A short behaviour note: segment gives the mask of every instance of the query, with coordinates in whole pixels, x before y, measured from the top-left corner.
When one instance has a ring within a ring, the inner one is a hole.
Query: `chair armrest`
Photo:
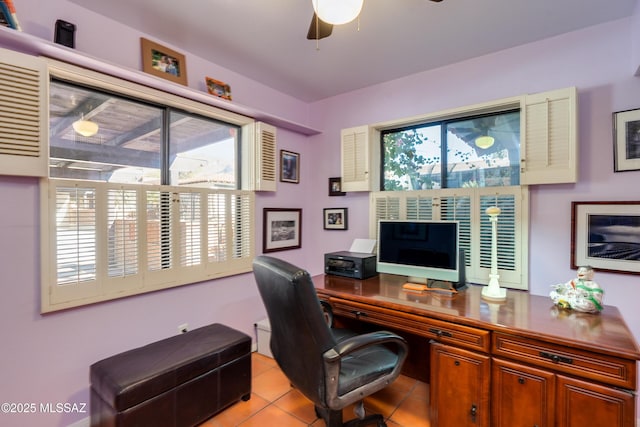
[[[387,331],[378,331],[345,338],[323,354],[325,366],[325,397],[327,406],[334,410],[343,408],[349,404],[362,400],[363,392],[369,394],[389,385],[390,379],[395,379],[400,372],[408,351],[408,346],[404,338],[394,333]],[[397,362],[391,372],[355,389],[343,394],[339,393],[341,365],[347,356],[359,350],[390,343],[395,347],[395,351],[388,350],[396,354]]]
[[[405,339],[396,334],[388,331],[378,331],[359,335],[348,338],[338,343],[332,350],[325,352],[323,356],[326,362],[333,363],[347,355],[357,350],[374,345],[389,343],[395,344],[398,349],[398,353],[402,355],[408,351],[408,346]]]

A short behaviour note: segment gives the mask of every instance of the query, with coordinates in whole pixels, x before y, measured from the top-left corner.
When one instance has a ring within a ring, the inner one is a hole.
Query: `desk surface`
[[[483,299],[481,295],[482,286],[472,285],[455,295],[431,291],[419,293],[402,290],[406,277],[381,274],[370,279],[359,280],[329,275],[313,276],[314,284],[320,297],[337,298],[392,310],[398,314],[404,313],[424,316],[462,325],[471,326],[493,331],[503,331],[572,347],[633,359],[640,360],[640,349],[617,307],[607,306],[598,314],[584,313],[561,309],[554,305],[549,297],[532,295],[523,291],[508,290],[506,302],[493,302]]]

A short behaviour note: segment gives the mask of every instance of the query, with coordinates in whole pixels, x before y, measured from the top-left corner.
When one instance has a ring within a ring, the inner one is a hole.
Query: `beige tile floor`
[[[200,427],[261,427],[268,426],[291,427],[324,427],[324,421],[316,417],[312,403],[292,387],[273,359],[258,353],[252,353],[252,390],[251,399],[246,402],[238,402],[200,425]],[[428,384],[405,376],[400,376],[392,385],[365,399],[365,408],[368,413],[379,413],[383,414],[389,427],[426,427],[430,426],[428,414]],[[344,411],[345,420],[354,418],[353,409],[349,408]]]

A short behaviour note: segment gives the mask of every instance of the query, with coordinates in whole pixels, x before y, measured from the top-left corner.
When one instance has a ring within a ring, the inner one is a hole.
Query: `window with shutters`
[[[519,289],[528,289],[528,185],[577,182],[577,89],[573,87],[531,95],[524,95],[393,122],[350,129],[344,131],[361,137],[379,151],[379,191],[370,193],[370,237],[376,238],[378,219],[436,219],[457,220],[460,224],[460,246],[464,249],[467,278],[470,282],[487,284],[491,260],[491,225],[485,209],[494,205],[501,209],[497,224],[498,270],[501,285]]]
[[[275,161],[250,150],[246,138],[257,136],[269,139],[258,147],[275,159],[275,129],[258,126],[250,119],[185,100],[161,94],[104,76],[83,77],[76,83],[73,73],[57,70],[49,85],[49,179],[42,179],[43,231],[42,312],[53,311],[251,271],[254,248],[255,227],[254,222],[255,186],[242,181],[255,177],[263,186],[271,184]],[[252,173],[250,160],[261,163]]]
[[[384,219],[419,220],[454,220],[459,222],[460,246],[464,250],[465,256],[466,275],[469,282],[487,284],[491,265],[491,225],[485,212],[488,207],[497,206],[502,210],[497,222],[498,234],[498,267],[501,285],[517,289],[527,289],[527,224],[528,192],[526,187],[512,186],[495,188],[463,188],[457,189],[373,192],[370,196],[371,218],[370,236],[376,237],[377,221]]]
[[[519,184],[520,148],[520,112],[517,110],[456,119],[433,121],[401,128],[388,129],[381,132],[382,156],[382,189],[387,191],[470,187],[510,186]]]

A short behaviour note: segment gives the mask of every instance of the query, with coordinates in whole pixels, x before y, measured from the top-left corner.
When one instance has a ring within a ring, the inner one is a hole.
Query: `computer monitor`
[[[425,284],[429,285],[435,281],[450,282],[453,288],[458,289],[465,287],[465,273],[464,254],[459,245],[459,225],[456,221],[396,220],[379,220],[378,229],[377,272],[408,276],[408,282]]]

